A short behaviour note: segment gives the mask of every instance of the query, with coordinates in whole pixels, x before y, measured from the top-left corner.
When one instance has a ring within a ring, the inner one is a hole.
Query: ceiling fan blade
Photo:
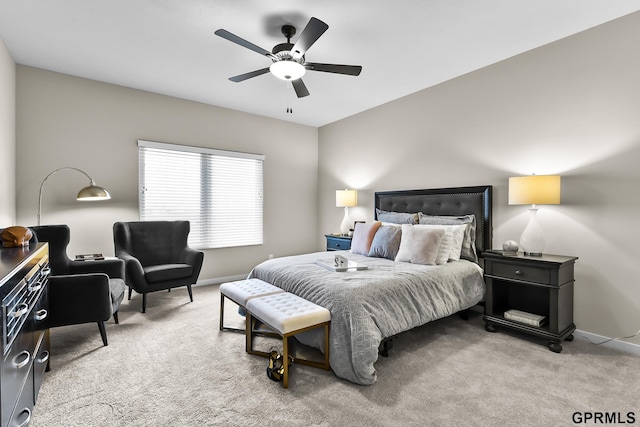
[[[309,92],[306,86],[302,80],[303,79],[292,80],[292,84],[298,98],[300,98],[305,97],[309,95]]]
[[[228,79],[234,82],[241,82],[248,79],[264,74],[269,72],[270,70],[269,68],[266,68],[262,69],[243,74],[232,77]]]
[[[294,58],[301,58],[305,53],[317,40],[329,27],[326,23],[314,17],[312,17],[307,25],[302,32],[300,36],[291,50]]]
[[[215,34],[234,43],[258,53],[265,56],[269,57],[273,57],[272,53],[238,36],[223,29],[215,30]]]
[[[304,65],[307,70],[325,72],[347,75],[358,76],[362,70],[362,66],[344,65],[333,64],[311,63],[305,63]]]

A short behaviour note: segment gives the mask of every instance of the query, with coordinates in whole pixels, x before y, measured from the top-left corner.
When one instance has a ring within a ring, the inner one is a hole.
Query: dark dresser
[[[1,427],[14,426],[25,426],[29,423],[43,377],[49,361],[48,300],[47,278],[50,272],[49,266],[48,243],[41,243],[30,247],[18,248],[0,248],[0,295],[2,303],[2,341],[0,348],[2,355],[0,370]]]

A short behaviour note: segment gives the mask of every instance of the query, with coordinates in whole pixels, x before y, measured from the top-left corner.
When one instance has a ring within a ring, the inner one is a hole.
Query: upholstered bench
[[[222,331],[244,332],[244,329],[234,328],[224,326],[224,303],[225,297],[231,300],[244,309],[246,309],[246,305],[249,300],[253,298],[271,295],[273,294],[284,293],[284,290],[261,280],[256,278],[224,283],[219,286],[221,300],[220,303],[220,322],[219,329]]]
[[[284,372],[282,377],[283,387],[288,388],[289,362],[289,353],[288,338],[302,332],[317,328],[324,327],[324,361],[320,362],[296,358],[295,363],[329,370],[329,326],[331,318],[329,310],[288,292],[284,292],[250,299],[246,305],[246,349],[248,353],[265,357],[269,357],[269,353],[253,350],[254,327],[255,319],[257,319],[276,332],[283,338],[283,352],[282,356]]]

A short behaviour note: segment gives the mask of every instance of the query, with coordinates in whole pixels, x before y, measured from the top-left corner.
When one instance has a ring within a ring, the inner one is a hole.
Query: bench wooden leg
[[[288,334],[283,337],[283,363],[284,370],[283,381],[283,388],[288,388],[289,376],[289,357]]]
[[[219,330],[221,331],[223,330],[224,318],[224,302],[225,296],[221,292],[220,296],[221,298],[220,303],[220,307],[219,326]]]
[[[324,369],[328,371],[329,369],[330,371],[330,362],[329,364],[330,356],[329,329],[329,325],[327,322],[324,327],[325,341],[324,345],[325,363]]]
[[[245,349],[248,354],[253,354],[253,342],[252,344],[253,336],[253,318],[251,314],[247,311],[245,314],[245,332],[246,342]]]

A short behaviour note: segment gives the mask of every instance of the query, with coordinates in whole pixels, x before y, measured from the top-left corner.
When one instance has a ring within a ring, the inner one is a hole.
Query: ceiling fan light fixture
[[[282,61],[274,62],[269,68],[271,73],[278,78],[285,81],[296,80],[300,78],[305,74],[306,70],[304,66],[297,62],[293,60],[280,60]]]

